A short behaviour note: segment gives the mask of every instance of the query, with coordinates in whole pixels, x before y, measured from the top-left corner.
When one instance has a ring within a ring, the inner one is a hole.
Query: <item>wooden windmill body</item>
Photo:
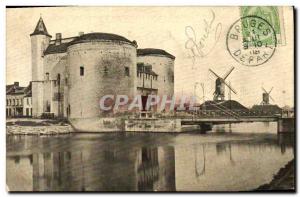
[[[268,91],[267,91],[262,87],[263,92],[262,96],[262,100],[261,105],[270,105],[270,98],[274,103],[274,99],[270,96],[272,95],[270,95],[273,89],[273,86],[268,93]]]
[[[213,94],[214,96],[213,100],[215,101],[222,100],[222,101],[225,100],[225,87],[226,85],[229,89],[229,91],[231,91],[235,94],[237,94],[237,92],[232,88],[230,84],[229,84],[225,81],[226,79],[231,73],[234,69],[234,67],[233,67],[222,77],[221,77],[212,70],[210,68],[209,71],[217,78],[215,82],[215,90]]]

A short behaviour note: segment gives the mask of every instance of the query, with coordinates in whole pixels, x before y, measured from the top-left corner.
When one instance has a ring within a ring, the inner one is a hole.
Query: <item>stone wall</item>
[[[133,119],[129,120],[125,120],[125,131],[130,132],[167,132],[172,133],[177,132],[181,132],[181,120],[179,119]]]
[[[132,96],[136,93],[135,85],[136,81],[136,48],[128,43],[109,41],[93,41],[95,42],[83,43],[79,43],[68,47],[68,65],[69,81],[68,85],[69,91],[70,117],[75,119],[82,118],[82,119],[87,118],[99,117],[105,114],[104,112],[100,110],[99,102],[101,97],[108,94],[114,95],[121,94]],[[84,67],[84,75],[80,76],[80,67]],[[129,67],[129,77],[125,73],[125,67]]]
[[[31,42],[32,72],[32,95],[33,115],[35,117],[40,117],[44,110],[43,107],[43,96],[44,90],[43,92],[44,87],[42,82],[37,82],[44,80],[44,74],[43,57],[43,53],[49,44],[50,38],[44,35],[33,35],[35,36],[31,36]]]
[[[60,87],[60,92],[63,96],[64,88],[65,73],[66,57],[66,53],[58,53],[56,54],[49,54],[44,57],[44,91],[43,95],[44,95],[43,99],[44,111],[46,111],[47,107],[47,105],[50,105],[50,110],[55,116],[59,116],[63,117],[64,116],[63,105],[57,106],[59,105],[57,99],[58,87]],[[60,74],[60,86],[57,85],[58,74]],[[47,82],[47,78],[46,73],[49,73],[49,79]],[[63,99],[61,102],[63,103]],[[52,81],[55,80],[57,81]]]
[[[123,132],[124,130],[124,120],[120,117],[111,118],[113,117],[104,118],[98,117],[94,117],[92,118],[70,118],[70,123],[77,133],[78,132]]]

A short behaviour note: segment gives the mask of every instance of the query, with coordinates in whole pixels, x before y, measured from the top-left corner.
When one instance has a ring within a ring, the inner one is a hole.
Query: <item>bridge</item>
[[[287,115],[286,117],[284,112],[279,114],[275,114],[271,112],[257,111],[247,110],[249,111],[227,110],[216,110],[212,111],[204,110],[199,111],[194,111],[185,115],[180,117],[181,121],[181,125],[199,125],[206,129],[210,129],[213,124],[228,124],[232,123],[251,122],[277,122],[278,128],[278,132],[294,132],[295,126],[294,120],[294,116]]]
[[[144,116],[140,118],[161,119],[179,119],[182,126],[187,125],[199,125],[206,130],[210,130],[213,124],[226,124],[248,122],[278,122],[278,132],[294,132],[294,117],[285,117],[283,112],[276,114],[273,112],[264,111],[244,110],[219,109],[217,110],[205,110],[183,111],[175,112],[171,114],[153,114],[150,112],[143,112]]]
[[[220,105],[217,103],[211,103],[211,105],[214,105],[214,109],[203,108],[199,107],[193,108],[193,110],[178,110],[166,113],[157,112],[151,111],[142,111],[139,115],[132,118],[128,120],[125,124],[128,131],[137,131],[141,130],[148,131],[166,132],[174,130],[174,131],[179,132],[183,130],[178,129],[179,127],[184,128],[189,128],[186,126],[193,125],[199,125],[201,129],[206,130],[210,130],[214,124],[226,124],[248,122],[277,122],[278,128],[278,132],[293,132],[295,127],[294,122],[294,114],[285,116],[284,111],[280,110],[274,111],[260,110],[256,110],[245,108],[233,109]]]
[[[280,117],[274,116],[266,116],[264,117],[243,117],[239,118],[227,117],[220,118],[222,117],[208,118],[199,117],[193,118],[181,118],[181,124],[184,125],[192,125],[204,123],[221,124],[232,123],[251,122],[277,122],[279,118]]]

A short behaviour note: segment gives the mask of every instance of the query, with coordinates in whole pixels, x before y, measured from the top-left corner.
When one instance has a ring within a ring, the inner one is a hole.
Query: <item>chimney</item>
[[[137,49],[138,46],[137,41],[135,40],[132,41],[132,42]]]
[[[60,33],[56,33],[56,36],[55,45],[60,45],[61,44],[62,34]]]
[[[79,32],[79,36],[85,35],[84,34],[84,32]]]
[[[14,82],[14,86],[17,87],[19,87],[19,82]]]

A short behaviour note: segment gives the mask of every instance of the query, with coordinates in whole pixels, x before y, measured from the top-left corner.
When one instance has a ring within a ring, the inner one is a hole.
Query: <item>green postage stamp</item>
[[[282,11],[280,7],[274,6],[244,6],[240,8],[242,17],[251,16],[257,16],[262,18],[266,20],[273,28],[276,34],[277,41],[277,45],[285,45],[286,43],[285,38],[285,34],[283,16]]]

